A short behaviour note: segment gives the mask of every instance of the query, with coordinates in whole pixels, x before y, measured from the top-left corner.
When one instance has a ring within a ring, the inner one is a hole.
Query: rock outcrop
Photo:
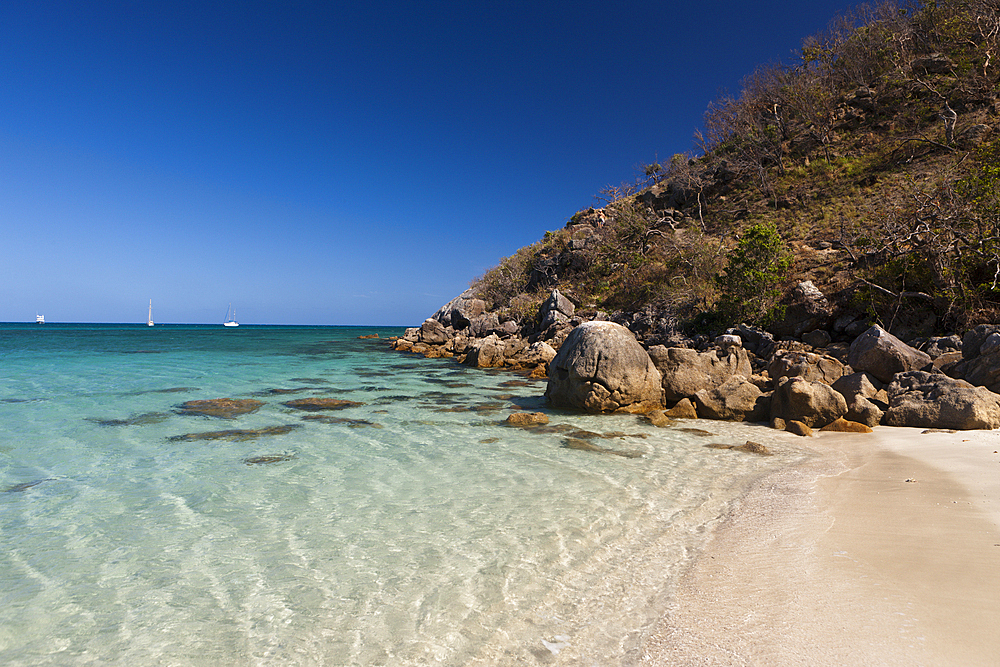
[[[995,393],[1000,393],[1000,324],[979,325],[964,335],[962,345],[963,360],[945,369],[946,373],[951,377],[964,379],[972,385],[985,387]]]
[[[717,388],[732,376],[740,375],[746,378],[752,375],[753,371],[747,352],[741,347],[731,346],[723,350],[712,350],[701,352],[692,349],[676,347],[653,346],[649,350],[649,355],[661,375],[665,399],[669,402],[676,402],[683,398],[693,398],[699,390]]]
[[[702,418],[735,421],[767,421],[770,407],[770,397],[741,375],[735,375],[717,387],[699,390],[694,397],[698,416]]]
[[[880,327],[873,326],[855,339],[850,348],[848,359],[848,364],[856,371],[867,371],[883,383],[890,383],[896,373],[922,369],[930,364],[932,360],[929,355],[908,345]]]
[[[812,428],[820,428],[845,415],[848,409],[846,400],[841,394],[828,385],[818,382],[812,382],[796,377],[782,379],[772,395],[770,415],[772,419],[778,418],[786,422],[798,421]]]
[[[882,421],[885,425],[965,430],[976,429],[994,429],[1000,427],[1000,396],[983,387],[977,387],[965,381],[922,371],[911,371],[898,374],[887,390],[889,397],[889,407]]]
[[[590,412],[611,412],[621,410],[643,411],[662,407],[662,393],[660,375],[646,351],[641,347],[628,329],[615,323],[591,321],[581,324],[572,331],[549,366],[548,384],[545,395],[553,405],[584,410]]]

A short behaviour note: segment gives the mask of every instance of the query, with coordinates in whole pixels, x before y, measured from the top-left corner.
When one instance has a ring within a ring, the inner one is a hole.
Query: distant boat
[[[42,315],[36,314],[36,324],[44,324],[45,322],[44,315]]]
[[[149,306],[149,312],[148,316],[147,325],[151,327],[155,325],[152,319],[151,305],[151,301],[150,299]]]
[[[229,327],[238,327],[239,323],[236,321],[235,312],[230,303],[229,309],[227,311],[226,319],[224,322],[224,326]]]

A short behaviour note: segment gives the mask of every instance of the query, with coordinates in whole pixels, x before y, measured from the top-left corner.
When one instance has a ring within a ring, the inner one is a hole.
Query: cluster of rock
[[[770,333],[742,326],[700,347],[642,345],[630,329],[611,321],[575,319],[573,304],[556,290],[541,306],[538,326],[526,338],[515,321],[502,321],[468,291],[447,304],[431,318],[393,342],[393,348],[434,357],[453,357],[470,366],[519,370],[549,381],[545,394],[553,406],[593,412],[647,413],[652,421],[669,418],[699,418],[762,422],[807,436],[813,429],[868,431],[877,424],[949,429],[991,429],[1000,427],[1000,325],[980,325],[964,335],[925,340],[924,351],[911,346],[878,326],[860,327],[855,320],[836,326],[841,338],[848,328],[857,332],[851,343],[834,343],[828,330],[816,327],[823,320],[822,294],[814,295],[805,283],[787,340],[776,341]]]

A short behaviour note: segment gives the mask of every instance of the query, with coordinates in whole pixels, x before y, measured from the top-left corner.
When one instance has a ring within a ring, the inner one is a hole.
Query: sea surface
[[[393,352],[384,340],[399,328],[243,326],[0,324],[0,665],[386,665],[547,664],[573,654],[586,664],[633,664],[644,637],[669,607],[671,586],[734,499],[758,476],[803,459],[804,453],[771,441],[773,430],[745,425],[691,421],[656,429],[635,416],[589,416],[548,409],[543,400],[544,382]],[[259,410],[230,419],[180,413],[182,402],[218,398],[262,400]],[[309,413],[284,404],[308,396],[356,402],[345,409]],[[501,424],[514,411],[546,411],[550,425],[531,431]],[[770,445],[776,454],[767,458],[705,445],[743,444],[748,438]]]

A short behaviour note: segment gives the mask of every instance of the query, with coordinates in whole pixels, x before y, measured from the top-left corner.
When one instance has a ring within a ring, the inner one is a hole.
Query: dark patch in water
[[[627,458],[642,458],[643,453],[635,451],[624,451],[601,447],[583,439],[571,437],[567,437],[564,441],[563,448],[606,454],[610,454]]]
[[[715,443],[704,445],[708,448],[730,450],[756,454],[763,456],[772,456],[771,452],[765,445],[751,441],[747,441],[742,445],[734,445]]]
[[[493,437],[492,438],[488,438],[478,441],[482,444],[491,444],[495,443],[499,441],[499,438]]]
[[[243,441],[257,439],[262,437],[282,435],[302,426],[298,424],[288,424],[254,429],[233,429],[218,431],[183,434],[169,437],[168,441],[220,440]]]
[[[290,382],[295,382],[307,384],[329,384],[329,380],[327,380],[320,378],[290,378]]]
[[[311,411],[337,410],[354,407],[362,406],[364,403],[346,400],[327,398],[302,398],[282,403],[287,407],[300,410]]]
[[[560,423],[549,423],[551,424],[541,425],[532,428],[531,432],[543,434],[564,434],[578,429],[570,424]]]
[[[132,350],[130,351],[122,351],[121,354],[158,354],[163,352],[159,350]]]
[[[243,459],[243,463],[249,466],[254,465],[264,465],[273,464],[290,461],[297,457],[293,454],[275,454],[271,455],[263,455],[251,457]]]
[[[125,419],[112,419],[88,418],[87,420],[102,426],[140,426],[161,423],[171,417],[169,413],[152,412],[135,415]]]
[[[523,380],[509,380],[504,382],[499,383],[499,387],[527,387],[532,386],[533,383]]]
[[[55,478],[47,478],[26,482],[13,485],[3,490],[6,493],[15,493],[22,492],[48,481],[55,481]]]
[[[711,432],[702,429],[685,427],[678,430],[694,435],[701,436],[714,436],[715,434]]]
[[[191,387],[171,387],[171,388],[148,390],[140,392],[136,392],[137,394],[144,393],[152,393],[156,394],[161,393],[181,393],[197,391],[199,388]]]
[[[325,415],[306,415],[302,417],[303,420],[314,421],[330,424],[341,424],[353,428],[357,428],[370,427],[380,429],[384,427],[382,425],[365,419],[358,419],[344,418]]]
[[[32,398],[28,399],[9,398],[0,400],[0,403],[7,403],[11,404],[20,403],[37,402],[47,400],[45,399]]]
[[[326,388],[300,387],[289,389],[279,388],[271,388],[258,392],[254,392],[253,396],[283,395],[300,393],[310,391],[326,391]]]

